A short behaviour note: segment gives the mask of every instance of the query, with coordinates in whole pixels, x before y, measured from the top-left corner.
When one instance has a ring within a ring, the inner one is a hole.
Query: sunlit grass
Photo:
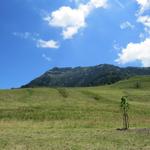
[[[142,86],[137,89],[130,86],[135,84],[135,78],[128,81],[122,81],[111,86],[80,88],[68,88],[62,89],[45,88],[6,90],[0,91],[0,149],[5,150],[21,149],[22,150],[39,150],[44,149],[67,150],[71,149],[76,150],[84,149],[93,150],[97,149],[104,150],[118,150],[139,149],[150,150],[150,131],[138,129],[150,128],[150,81],[147,76],[142,79],[138,78],[141,82]],[[130,107],[129,111],[130,123],[130,128],[135,130],[130,130],[126,132],[115,130],[122,127],[122,118],[119,107],[120,99],[124,94],[128,96]]]

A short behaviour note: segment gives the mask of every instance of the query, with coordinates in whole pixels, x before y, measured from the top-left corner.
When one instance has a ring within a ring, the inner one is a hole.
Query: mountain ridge
[[[124,68],[116,66],[109,64],[100,64],[100,65],[85,67],[74,67],[76,68],[68,67],[62,67],[64,68],[55,67],[49,70],[37,78],[33,80],[27,84],[21,87],[21,88],[36,87],[78,87],[95,86],[109,84],[111,84],[124,79],[128,79],[130,77],[144,75],[150,75],[150,67],[128,67]]]

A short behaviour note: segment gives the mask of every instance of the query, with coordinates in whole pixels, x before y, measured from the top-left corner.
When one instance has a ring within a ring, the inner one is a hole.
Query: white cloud
[[[56,49],[59,48],[59,43],[58,42],[53,40],[46,41],[44,40],[41,39],[37,40],[37,47],[40,48],[52,48]]]
[[[150,9],[150,0],[136,0],[137,2],[140,6],[139,14],[141,14],[145,12],[146,10]]]
[[[50,62],[52,59],[45,54],[42,54],[42,57],[46,60]]]
[[[141,23],[145,26],[150,28],[150,16],[139,16],[137,20],[137,21]]]
[[[12,34],[15,36],[19,37],[19,38],[27,40],[31,40],[35,42],[36,42],[36,46],[39,48],[52,48],[56,49],[60,47],[59,43],[57,41],[51,40],[46,41],[41,39],[39,39],[39,34],[37,33],[23,32],[13,32]]]
[[[146,33],[150,32],[150,16],[148,15],[144,15],[146,16],[142,15],[146,10],[150,9],[150,0],[136,0],[137,2],[140,6],[140,10],[137,16],[137,22],[142,23],[145,27],[145,32],[147,29],[148,32]]]
[[[150,16],[147,15],[143,16],[142,15],[144,12],[150,9],[150,0],[136,0],[139,5],[140,5],[140,9],[137,15],[137,22],[143,24],[144,26],[144,33],[140,33],[139,37],[142,39],[145,38],[145,37],[150,35]]]
[[[141,32],[139,36],[140,38],[149,37],[150,35],[150,16],[146,15],[147,16],[139,16],[137,20],[137,22],[138,22],[144,25],[144,31],[142,34]]]
[[[144,39],[146,40],[140,43],[129,43],[126,48],[122,49],[122,51],[119,55],[119,57],[116,61],[121,64],[125,64],[130,62],[139,61],[141,62],[144,67],[150,67],[150,38],[146,38],[148,39]]]
[[[118,59],[116,61],[121,64],[125,64],[130,62],[139,61],[140,61],[143,66],[146,67],[150,67],[150,16],[146,15],[144,17],[143,13],[149,9],[150,9],[150,0],[136,0],[140,7],[138,14],[136,14],[137,20],[137,22],[143,24],[144,30],[145,31],[138,36],[144,41],[137,43],[132,43],[132,42],[127,45],[126,48],[122,48],[121,52],[118,55]],[[126,27],[125,23],[122,27],[122,29],[125,28],[127,28]]]
[[[65,39],[69,39],[73,37],[74,35],[78,33],[79,29],[86,27],[86,19],[93,9],[98,8],[105,8],[107,5],[107,0],[91,0],[87,3],[85,4],[81,4],[77,7],[79,8],[74,8],[74,9],[68,6],[63,6],[61,7],[57,10],[53,12],[48,16],[45,18],[44,18],[49,24],[51,26],[62,28],[62,34],[64,38]]]
[[[140,38],[149,37],[150,35],[150,16],[146,15],[148,16],[139,16],[137,20],[137,22],[138,22],[144,25],[144,33],[140,33],[140,37],[139,35]]]
[[[120,24],[120,27],[123,31],[123,29],[127,29],[128,28],[132,29],[136,26],[132,25],[129,21],[125,21],[127,22],[124,22]]]

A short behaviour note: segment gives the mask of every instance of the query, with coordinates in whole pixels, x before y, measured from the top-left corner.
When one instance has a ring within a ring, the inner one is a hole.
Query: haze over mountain
[[[150,67],[131,67],[121,68],[117,66],[106,64],[102,64],[100,65],[88,67],[82,67],[70,68],[72,67],[60,68],[56,67],[44,73],[44,74],[30,82],[30,83],[23,86],[22,85],[23,88],[32,87],[75,87],[94,86],[103,85],[107,84],[111,84],[121,80],[126,79],[133,76],[148,75],[150,75]]]

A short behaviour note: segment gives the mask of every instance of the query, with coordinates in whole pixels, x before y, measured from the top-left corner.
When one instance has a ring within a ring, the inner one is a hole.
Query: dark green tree
[[[123,96],[121,99],[121,103],[120,106],[123,116],[123,129],[126,130],[129,128],[129,118],[128,114],[129,106],[127,98],[127,96]]]

